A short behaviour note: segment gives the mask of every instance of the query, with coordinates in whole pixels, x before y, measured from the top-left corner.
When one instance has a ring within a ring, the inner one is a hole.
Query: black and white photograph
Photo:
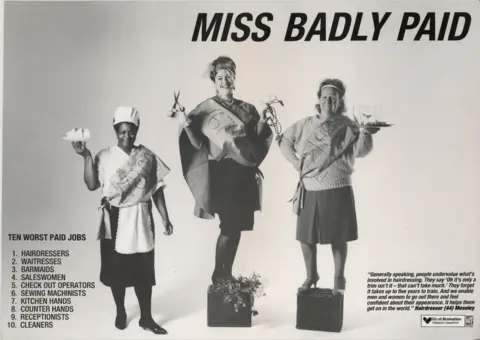
[[[480,315],[477,304],[480,187],[478,182],[480,121],[477,99],[480,89],[480,2],[423,0],[287,1],[164,1],[3,1],[2,8],[1,181],[1,290],[0,335],[2,339],[282,339],[480,339]]]

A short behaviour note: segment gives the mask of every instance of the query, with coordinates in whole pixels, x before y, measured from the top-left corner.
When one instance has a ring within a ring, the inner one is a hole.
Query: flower
[[[260,281],[261,275],[254,273],[251,277],[239,276],[233,279],[227,279],[219,280],[213,287],[214,292],[222,294],[224,303],[233,305],[235,312],[239,312],[240,308],[246,308],[250,305],[252,308],[252,315],[254,316],[258,315],[258,311],[254,309],[254,297],[261,297],[266,295],[263,290],[263,283]]]

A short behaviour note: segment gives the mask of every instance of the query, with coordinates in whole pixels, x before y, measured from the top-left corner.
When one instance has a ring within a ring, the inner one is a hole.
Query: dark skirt
[[[318,191],[306,191],[304,206],[297,218],[296,240],[311,244],[329,244],[337,242],[348,242],[358,239],[358,230],[353,190],[351,186]]]
[[[244,166],[230,159],[224,159],[220,161],[209,161],[209,168],[211,188],[211,195],[214,212],[218,214],[220,221],[220,228],[224,234],[253,230],[254,222],[254,213],[259,207],[258,188],[256,178],[256,169],[251,167]]]
[[[104,239],[100,240],[101,264],[100,281],[105,285],[111,287],[154,286],[156,283],[155,278],[154,255],[154,250],[147,253],[127,254],[121,254],[115,251],[115,243],[117,231],[119,208],[110,206],[109,210],[110,216],[112,239]],[[152,203],[150,200],[149,205],[150,216],[152,223],[152,230],[155,234],[154,222],[152,214]]]

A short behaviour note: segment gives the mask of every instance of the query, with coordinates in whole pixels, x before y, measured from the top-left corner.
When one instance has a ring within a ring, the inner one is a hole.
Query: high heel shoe
[[[211,277],[212,283],[214,286],[218,283],[223,279],[222,275],[218,272],[216,271],[214,271]]]
[[[118,313],[115,320],[115,327],[121,330],[123,330],[127,327],[126,320],[127,317],[125,312],[123,313]]]
[[[333,294],[341,294],[343,295],[345,291],[346,281],[345,277],[341,276],[342,277],[335,277],[334,279],[334,283]]]
[[[307,291],[310,289],[312,285],[316,288],[317,283],[319,279],[319,275],[317,274],[313,277],[307,278],[303,284],[298,288],[298,293],[302,293]]]
[[[139,322],[139,326],[145,330],[147,330],[152,332],[155,334],[160,334],[162,335],[167,334],[167,331],[156,323],[153,319],[145,320],[140,319]]]
[[[231,271],[226,271],[223,276],[223,279],[227,281],[234,281],[237,279],[233,276]]]
[[[235,281],[236,279],[232,274],[231,272],[221,271],[222,272],[215,270],[213,271],[211,278],[213,286],[222,281]]]

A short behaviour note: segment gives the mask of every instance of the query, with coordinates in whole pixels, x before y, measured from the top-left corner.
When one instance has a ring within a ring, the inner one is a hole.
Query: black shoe
[[[125,311],[124,313],[117,313],[117,315],[115,321],[115,327],[121,330],[124,330],[127,326],[126,320],[127,318]]]
[[[227,273],[226,275],[225,273],[224,280],[227,281],[236,281],[236,279],[231,273]]]
[[[153,319],[147,320],[143,321],[145,320],[140,319],[139,322],[139,326],[145,330],[148,330],[154,333],[155,334],[163,334],[161,335],[167,334],[167,331],[163,328],[157,324],[155,322]]]
[[[214,270],[211,277],[212,283],[214,285],[215,285],[221,281],[222,279],[223,281],[223,273],[218,270]]]
[[[298,293],[304,293],[310,290],[312,285],[316,288],[317,283],[319,280],[319,276],[317,272],[313,277],[307,277],[307,278],[304,282],[298,289]]]
[[[334,286],[333,291],[334,295],[338,294],[342,294],[343,295],[345,291],[346,281],[345,277],[341,276],[342,277],[335,277],[334,280]]]

